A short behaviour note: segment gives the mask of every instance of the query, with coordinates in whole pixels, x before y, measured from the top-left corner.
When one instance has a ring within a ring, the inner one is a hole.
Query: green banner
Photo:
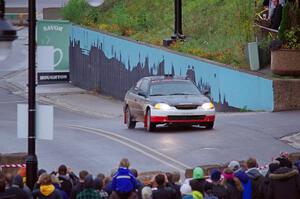
[[[69,41],[71,26],[71,22],[64,20],[40,20],[37,24],[37,67],[38,71],[45,71],[49,72],[54,71],[69,71]]]

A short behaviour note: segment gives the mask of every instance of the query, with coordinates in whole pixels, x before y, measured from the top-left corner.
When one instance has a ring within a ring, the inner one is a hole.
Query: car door
[[[129,107],[130,111],[130,112],[132,116],[136,120],[138,114],[137,113],[137,106],[138,108],[137,101],[139,88],[142,81],[143,80],[139,80],[135,85],[128,93],[127,98],[127,102],[126,102]]]
[[[136,100],[137,106],[137,120],[139,121],[143,121],[144,119],[144,110],[146,103],[147,105],[148,99],[148,93],[150,80],[148,79],[144,79],[141,83],[141,84],[138,91],[137,102]]]

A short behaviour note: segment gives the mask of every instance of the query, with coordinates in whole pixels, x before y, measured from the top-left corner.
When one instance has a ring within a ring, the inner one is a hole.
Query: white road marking
[[[106,130],[93,128],[76,125],[69,125],[68,128],[72,128],[75,129],[80,130],[98,135],[100,135],[109,139],[117,142],[122,144],[143,154],[160,162],[168,166],[177,170],[182,173],[185,173],[185,169],[189,168],[193,168],[170,157],[164,154],[144,145],[136,141],[130,139],[126,137],[120,135],[113,132],[107,131]],[[178,167],[154,155],[143,150],[143,148],[148,150],[157,155],[164,157],[164,158],[177,164],[184,168],[184,169]],[[138,146],[140,147],[136,147],[129,143],[132,143]],[[122,139],[126,141],[119,140]]]

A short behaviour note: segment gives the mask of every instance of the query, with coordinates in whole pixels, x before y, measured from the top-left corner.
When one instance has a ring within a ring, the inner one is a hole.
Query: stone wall
[[[276,79],[274,80],[273,80],[274,100],[274,111],[278,111],[295,110],[299,110],[300,108],[300,79]]]

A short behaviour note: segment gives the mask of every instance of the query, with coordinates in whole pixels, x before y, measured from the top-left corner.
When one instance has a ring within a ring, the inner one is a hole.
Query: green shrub
[[[68,4],[64,7],[62,12],[64,19],[70,20],[72,22],[77,24],[81,24],[83,19],[86,14],[87,8],[88,10],[88,5],[86,1],[84,0],[69,0]]]

